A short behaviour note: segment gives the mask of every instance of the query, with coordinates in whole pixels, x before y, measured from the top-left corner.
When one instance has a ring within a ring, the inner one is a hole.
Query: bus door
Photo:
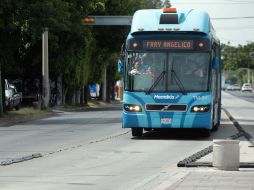
[[[213,104],[213,124],[215,128],[219,123],[220,107],[220,88],[221,84],[220,73],[221,75],[219,60],[219,55],[220,57],[219,50],[219,45],[215,44],[212,51],[212,86]]]

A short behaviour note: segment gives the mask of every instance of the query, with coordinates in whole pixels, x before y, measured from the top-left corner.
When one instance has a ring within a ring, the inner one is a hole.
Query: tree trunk
[[[76,90],[75,93],[75,103],[76,105],[80,105],[80,94],[81,94],[80,90]]]
[[[105,68],[104,74],[104,78],[102,88],[102,99],[103,101],[107,101],[107,68]]]
[[[104,84],[102,82],[100,85],[99,91],[99,95],[98,100],[103,100],[103,92]]]
[[[66,88],[64,88],[63,102],[63,105],[65,105],[68,100],[67,99],[68,88],[69,89],[67,86]]]
[[[62,82],[62,78],[59,76],[57,79],[57,104],[58,106],[63,105],[64,101],[63,103],[63,93]]]
[[[86,85],[84,87],[84,104],[87,105],[88,105],[89,91],[89,87],[90,86]]]
[[[81,89],[80,98],[80,104],[82,108],[84,105],[84,85]]]
[[[107,88],[106,95],[106,102],[110,102],[111,97],[110,99],[111,91],[111,76],[112,78],[111,73],[111,68],[110,65],[107,69],[107,73],[106,78],[107,76],[106,83],[106,90]]]
[[[107,100],[105,101],[110,102],[112,100],[114,100],[114,67],[112,64],[108,66],[107,71]]]
[[[75,105],[76,101],[75,103],[76,98],[76,94],[74,90],[72,90],[70,94],[71,103],[69,104],[74,105]]]

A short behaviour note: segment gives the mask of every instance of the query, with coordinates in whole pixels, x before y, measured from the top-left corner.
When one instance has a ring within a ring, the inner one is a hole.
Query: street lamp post
[[[250,73],[249,64],[248,66],[247,73],[248,77],[247,81],[248,79],[248,83],[250,83]]]
[[[44,109],[48,108],[49,102],[49,81],[48,64],[48,28],[44,28],[42,36],[42,109]]]
[[[248,72],[248,83],[250,83],[250,66],[248,64],[248,69],[249,67]],[[250,52],[249,54],[252,60],[253,58],[254,60],[254,52]],[[253,80],[252,78],[252,82],[253,84]]]

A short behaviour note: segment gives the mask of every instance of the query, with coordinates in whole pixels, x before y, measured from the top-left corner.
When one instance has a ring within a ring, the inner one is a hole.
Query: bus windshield
[[[161,92],[201,92],[208,91],[209,87],[208,78],[210,57],[209,53],[171,53],[163,52],[165,53],[153,52],[154,53],[146,52],[143,53],[139,52],[130,52],[128,55],[128,59],[125,68],[125,90],[134,91],[141,91],[148,92],[146,91]]]

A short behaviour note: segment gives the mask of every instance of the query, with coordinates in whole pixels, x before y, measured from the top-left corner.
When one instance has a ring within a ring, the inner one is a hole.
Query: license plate
[[[172,120],[171,118],[161,118],[161,124],[171,124]]]

